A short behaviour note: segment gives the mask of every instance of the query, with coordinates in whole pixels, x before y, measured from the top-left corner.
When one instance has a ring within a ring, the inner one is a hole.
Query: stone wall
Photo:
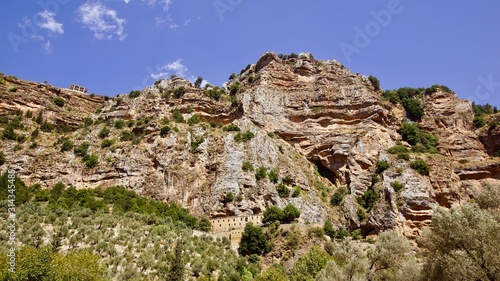
[[[212,229],[212,233],[218,233],[230,231],[234,230],[239,229],[241,230],[245,228],[246,223],[251,222],[255,225],[262,225],[262,215],[255,215],[251,216],[229,217],[215,218],[211,219]]]
[[[247,223],[251,222],[255,225],[262,225],[262,215],[255,215],[253,216],[227,217],[224,217],[211,219],[212,229],[212,233],[220,236],[224,236],[229,238],[234,245],[239,242],[241,238],[242,234]]]

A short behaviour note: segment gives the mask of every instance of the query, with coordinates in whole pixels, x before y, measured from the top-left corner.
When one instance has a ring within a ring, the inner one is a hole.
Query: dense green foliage
[[[277,221],[282,221],[284,216],[283,211],[277,206],[273,205],[271,206],[270,206],[264,211],[263,216],[262,222],[266,224],[267,223],[271,223]]]
[[[245,132],[239,132],[234,136],[234,140],[237,142],[246,142],[252,139],[255,135],[251,131],[247,131]]]
[[[393,191],[398,192],[406,186],[402,183],[398,181],[394,181],[390,183],[390,186],[395,190]]]
[[[181,98],[187,91],[185,87],[181,86],[181,87],[175,89],[173,93],[174,97],[177,98]]]
[[[331,258],[324,250],[317,246],[313,246],[309,252],[305,255],[300,257],[293,267],[290,274],[290,281],[299,281],[314,280],[321,270],[325,267],[327,263]]]
[[[386,170],[390,168],[390,164],[385,160],[382,160],[377,163],[376,171],[374,171],[378,174],[381,174]]]
[[[370,82],[376,91],[378,91],[382,88],[380,88],[380,83],[378,79],[374,76],[370,75],[368,78]]]
[[[160,136],[162,137],[166,137],[171,130],[172,129],[168,126],[163,126],[160,130]]]
[[[181,111],[175,110],[174,110],[172,114],[172,117],[175,122],[180,123],[184,123],[184,120],[185,122],[183,115],[179,112]]]
[[[430,170],[427,164],[424,160],[420,159],[418,159],[410,163],[410,167],[415,170],[419,172],[422,175],[429,175]]]
[[[408,148],[402,145],[397,145],[388,149],[388,151],[390,154],[394,154],[407,153],[409,152]]]
[[[59,97],[55,97],[53,100],[54,104],[55,104],[60,107],[63,107],[65,104],[65,100],[63,98]]]
[[[136,134],[135,136],[134,132],[126,130],[123,130],[121,133],[120,140],[123,141],[132,141],[136,139]]]
[[[438,141],[436,137],[431,134],[430,133],[420,129],[416,124],[405,121],[400,128],[399,132],[404,140],[415,147],[422,147],[416,152],[423,152],[436,153],[437,151],[436,146],[438,145]]]
[[[105,267],[99,263],[100,258],[96,255],[84,250],[78,251],[74,250],[65,254],[54,252],[50,247],[46,246],[39,248],[24,246],[19,251],[17,256],[16,273],[9,273],[5,266],[7,263],[7,256],[3,254],[0,260],[1,264],[0,267],[0,280],[71,280],[94,281],[108,280],[106,277]]]
[[[253,166],[250,162],[246,161],[244,162],[243,162],[242,166],[242,170],[246,172],[253,171],[254,171],[254,167]]]
[[[297,208],[292,204],[287,204],[283,210],[283,217],[282,222],[292,222],[299,218],[301,214],[300,210]]]
[[[268,207],[264,212],[262,221],[263,223],[268,224],[278,221],[282,223],[288,223],[292,222],[300,217],[301,212],[292,204],[288,204],[283,210],[281,209],[277,206],[273,205]]]
[[[286,198],[289,197],[290,193],[290,189],[284,184],[283,183],[279,183],[276,188],[277,191],[279,196],[282,198]]]
[[[230,123],[232,124],[229,124],[223,127],[223,131],[232,132],[232,131],[237,132],[241,131],[240,130],[240,129],[237,125]]]
[[[359,204],[364,208],[369,211],[380,198],[380,197],[376,191],[374,189],[370,188],[360,197],[357,199],[358,203]]]
[[[255,176],[256,180],[259,181],[263,179],[267,176],[267,168],[265,166],[261,166],[257,168]]]
[[[262,254],[269,252],[271,250],[271,246],[263,232],[261,227],[255,226],[251,223],[247,223],[243,232],[238,251],[241,255]]]
[[[103,141],[102,139],[101,146],[100,144],[101,148],[107,148],[111,147],[114,143],[114,140],[112,139],[104,139]]]
[[[106,126],[102,128],[98,134],[98,137],[102,139],[103,139],[109,136],[110,132],[110,129]]]
[[[71,140],[67,139],[65,139],[62,144],[61,147],[61,152],[71,151],[72,150],[74,146]]]
[[[191,116],[187,121],[188,125],[193,126],[191,125],[199,124],[201,121],[197,114],[195,114]]]
[[[485,197],[496,197],[496,204],[479,206],[475,204],[467,205],[460,208],[454,207],[450,209],[438,208],[434,213],[432,220],[432,228],[428,229],[419,241],[423,248],[425,260],[423,275],[424,280],[499,280],[500,276],[500,261],[497,247],[500,243],[500,225],[498,215],[499,200],[497,187],[496,191],[491,189],[486,192]]]
[[[99,161],[98,160],[98,156],[94,154],[90,155],[86,155],[82,157],[82,162],[85,164],[86,168],[90,169],[94,168],[98,165]]]
[[[0,239],[0,280],[179,280],[193,276],[206,280],[221,278],[223,280],[243,280],[243,275],[256,276],[260,271],[258,267],[249,264],[229,248],[229,240],[205,236],[195,236],[183,221],[174,219],[179,207],[171,209],[172,205],[138,197],[135,193],[121,188],[113,188],[105,190],[78,190],[59,186],[55,192],[50,192],[51,201],[30,202],[17,206],[17,232],[20,245],[16,254],[17,259],[16,272],[12,279],[6,277],[8,267],[7,258],[9,246],[6,239]],[[143,213],[118,209],[119,203],[106,204],[103,208],[95,211],[81,206],[81,201],[121,201],[128,197],[135,198],[135,202],[124,202],[124,206],[134,203],[132,207],[138,208],[138,201],[145,200],[152,204],[139,207]],[[0,237],[6,237],[6,228],[1,228]],[[209,221],[205,218],[205,229],[209,228]],[[171,216],[161,210],[170,211]],[[71,208],[66,204],[73,202]],[[42,194],[43,189],[36,192]],[[6,201],[0,203],[4,207]]]
[[[268,176],[269,180],[273,183],[277,183],[279,179],[279,175],[277,170],[276,169],[272,169],[268,174]]]
[[[137,90],[134,90],[130,92],[128,96],[128,97],[132,99],[136,98],[140,96],[141,92]]]
[[[6,160],[4,152],[2,151],[0,151],[0,166],[4,165]]]
[[[212,87],[210,88],[205,90],[205,94],[209,96],[210,98],[215,100],[219,100],[221,96],[225,94],[225,91],[222,89],[218,87]]]
[[[74,154],[77,156],[83,157],[88,154],[89,143],[85,142],[83,142],[78,146],[74,148]]]
[[[400,88],[396,90],[388,90],[383,93],[383,98],[395,104],[400,103],[405,109],[408,115],[411,119],[418,120],[422,118],[424,114],[423,108],[420,102],[416,97],[426,91],[422,88],[415,88],[403,87],[405,88]]]

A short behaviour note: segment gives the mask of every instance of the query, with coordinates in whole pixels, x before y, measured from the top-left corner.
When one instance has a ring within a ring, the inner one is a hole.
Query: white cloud
[[[81,6],[80,5],[78,12],[79,16],[79,20],[89,29],[93,32],[95,37],[100,40],[105,39],[112,39],[115,34],[119,40],[123,40],[128,36],[124,32],[124,25],[126,21],[125,19],[119,17],[116,11],[109,8],[105,6],[98,2],[94,3],[88,2]]]
[[[141,0],[144,2],[148,5],[151,6],[153,6],[157,4],[162,6],[164,11],[167,12],[170,8],[173,2],[173,0]]]
[[[64,32],[63,28],[63,24],[56,21],[54,17],[55,17],[55,14],[46,10],[37,14],[39,15],[37,16],[41,17],[41,22],[37,23],[40,28],[47,29],[50,33],[55,34],[63,34]]]
[[[169,63],[166,64],[162,66],[158,67],[156,73],[152,73],[150,74],[151,78],[155,79],[156,80],[163,78],[165,78],[172,74],[174,74],[179,77],[181,77],[188,80],[192,83],[194,83],[197,78],[191,74],[186,66],[182,63],[183,59],[177,59],[176,61]],[[203,81],[201,85],[202,87],[209,83],[208,81],[204,80]]]
[[[52,49],[53,47],[50,41],[48,39],[43,45],[42,47],[46,54],[50,54],[52,53]]]

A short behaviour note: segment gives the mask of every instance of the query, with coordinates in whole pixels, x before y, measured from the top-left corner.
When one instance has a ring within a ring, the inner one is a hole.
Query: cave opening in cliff
[[[319,175],[323,177],[324,178],[328,179],[328,180],[331,184],[335,186],[335,181],[336,177],[335,173],[323,165],[319,159],[317,159],[312,162],[316,165]]]

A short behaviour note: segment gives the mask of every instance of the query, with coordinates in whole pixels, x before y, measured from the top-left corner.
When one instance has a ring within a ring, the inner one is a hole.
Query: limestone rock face
[[[498,128],[485,128],[476,131],[472,128],[473,112],[470,103],[449,92],[440,90],[418,96],[426,112],[419,124],[420,128],[434,134],[439,140],[439,154],[411,154],[408,162],[386,151],[402,139],[398,131],[406,115],[403,107],[384,100],[366,76],[353,73],[336,61],[317,61],[311,54],[302,53],[297,56],[281,57],[266,52],[256,63],[247,67],[221,89],[197,88],[183,78],[163,79],[141,91],[138,97],[119,95],[112,99],[94,96],[1,75],[0,116],[4,116],[0,129],[4,129],[16,114],[32,112],[34,117],[41,112],[47,121],[54,124],[67,123],[72,129],[67,133],[40,132],[39,136],[22,143],[5,138],[0,140],[7,161],[0,169],[14,169],[27,184],[39,183],[48,189],[59,181],[77,188],[93,188],[120,185],[162,201],[179,203],[197,215],[205,214],[214,217],[260,214],[270,205],[285,206],[292,203],[302,211],[299,223],[321,224],[327,219],[334,221],[337,228],[361,229],[364,234],[372,234],[393,227],[409,237],[418,237],[422,228],[430,224],[433,210],[437,206],[448,207],[466,202],[487,185],[500,186],[499,159],[489,157],[499,150]],[[89,169],[72,150],[62,152],[61,143],[69,139],[76,147],[84,142],[89,143],[88,153],[98,156],[99,165]],[[368,189],[372,189],[381,197],[370,210],[364,210],[357,201]],[[29,136],[39,125],[31,118],[23,117],[16,133]],[[409,167],[415,159],[424,159],[430,167],[430,176],[424,176]],[[330,197],[342,185],[349,191],[339,207],[330,206]],[[391,167],[374,180],[376,164],[384,159]],[[62,107],[53,103],[56,96],[66,101]],[[112,141],[110,148],[100,144],[104,138]],[[400,190],[393,190],[395,180],[404,186]],[[86,117],[94,120],[94,125],[84,124]],[[235,196],[233,201],[224,200],[230,192]],[[258,178],[257,170],[265,171],[264,178]],[[284,186],[289,190],[288,194],[277,191]]]

